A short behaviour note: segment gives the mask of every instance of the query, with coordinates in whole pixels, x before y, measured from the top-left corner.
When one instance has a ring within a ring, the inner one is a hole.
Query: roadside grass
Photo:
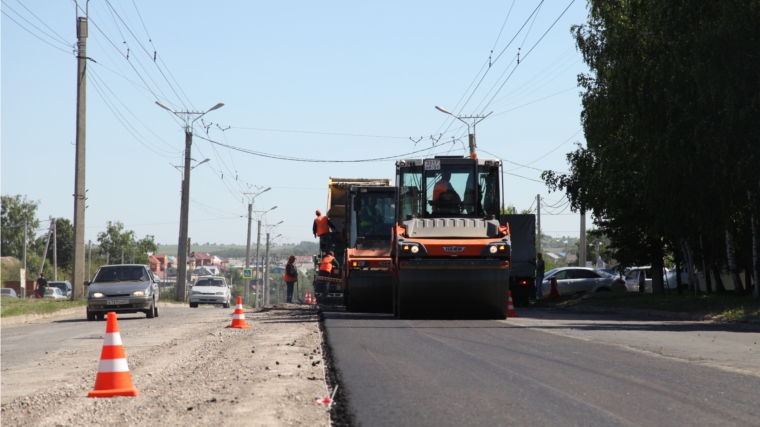
[[[607,307],[656,310],[672,312],[679,312],[717,316],[722,316],[730,320],[741,320],[760,319],[760,300],[747,296],[738,297],[731,295],[721,295],[715,294],[694,296],[689,294],[671,294],[661,295],[630,293],[599,293],[583,295],[563,296],[553,299],[542,299],[536,305],[560,308],[575,306]]]
[[[69,308],[84,306],[86,305],[86,299],[80,299],[72,301],[68,300],[42,299],[16,299],[8,297],[2,297],[0,300],[0,318],[22,315],[33,314],[42,314],[51,313]]]

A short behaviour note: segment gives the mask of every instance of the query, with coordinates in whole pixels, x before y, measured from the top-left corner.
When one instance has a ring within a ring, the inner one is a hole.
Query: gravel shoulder
[[[49,334],[71,329],[73,321],[64,320],[3,330],[2,401],[2,420],[4,425],[27,426],[78,426],[217,425],[228,422],[241,426],[330,426],[327,408],[314,404],[314,398],[328,396],[322,352],[322,339],[316,310],[294,305],[281,305],[260,311],[246,310],[246,318],[251,330],[225,329],[231,319],[232,310],[209,308],[190,309],[186,307],[165,308],[158,319],[145,319],[138,316],[120,318],[119,325],[134,386],[140,390],[139,397],[100,399],[87,399],[87,393],[93,388],[105,330],[105,322],[77,322],[76,327],[82,331],[51,347]],[[33,358],[19,358],[16,354],[28,348]]]

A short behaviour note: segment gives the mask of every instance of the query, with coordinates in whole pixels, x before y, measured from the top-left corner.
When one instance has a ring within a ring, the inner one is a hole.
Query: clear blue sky
[[[258,152],[308,159],[347,160],[395,156],[432,146],[431,137],[448,129],[432,152],[459,154],[467,130],[433,107],[438,104],[460,114],[494,113],[476,127],[481,158],[493,155],[526,167],[507,163],[505,200],[522,210],[532,206],[538,193],[555,205],[563,197],[539,183],[540,169],[567,170],[565,155],[576,141],[584,144],[577,74],[587,71],[570,33],[570,26],[587,20],[586,2],[576,0],[549,31],[570,0],[544,0],[533,19],[527,20],[541,1],[339,2],[207,2],[124,0],[91,0],[87,56],[98,62],[89,62],[87,110],[87,189],[86,239],[95,240],[108,221],[121,221],[140,237],[151,233],[161,245],[177,243],[181,176],[172,165],[181,165],[185,139],[179,121],[155,104],[156,99],[176,109],[205,110],[222,101],[227,105],[203,117],[212,124],[207,133],[196,122],[193,159],[213,159],[192,171],[190,235],[194,242],[245,244],[247,203],[241,193],[267,187],[274,188],[256,199],[255,210],[279,206],[264,218],[269,224],[285,221],[272,233],[291,243],[310,239],[314,209],[325,207],[327,177],[394,177],[394,162],[318,163],[286,161],[251,155],[213,145],[199,136]],[[22,194],[40,202],[39,217],[73,217],[76,85],[74,1],[2,0],[2,195]],[[545,210],[541,220],[546,234],[578,236],[578,215],[548,216]],[[485,69],[489,70],[475,92],[471,83],[480,81]],[[519,47],[522,62],[515,66]]]

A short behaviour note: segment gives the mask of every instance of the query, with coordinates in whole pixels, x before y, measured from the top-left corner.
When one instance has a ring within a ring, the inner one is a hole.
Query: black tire
[[[146,312],[146,318],[151,319],[155,317],[155,302],[153,302],[152,307],[148,310]]]
[[[599,288],[595,291],[598,293],[603,292],[611,292],[611,290],[610,288],[602,287],[603,288]]]
[[[153,306],[154,312],[154,317],[158,317],[159,315],[159,307],[156,302],[155,304],[154,302],[154,308]]]
[[[95,321],[96,319],[96,318],[95,314],[90,313],[88,308],[86,311],[86,315],[87,321]]]
[[[98,321],[102,321],[105,320],[105,315],[103,314],[97,314],[96,316]]]
[[[191,303],[193,302],[189,303],[190,308],[196,308],[198,307],[198,303]]]
[[[223,308],[228,309],[230,308],[230,303],[224,303],[222,306]]]

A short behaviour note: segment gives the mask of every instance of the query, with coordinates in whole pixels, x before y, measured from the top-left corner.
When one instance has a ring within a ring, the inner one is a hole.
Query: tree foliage
[[[27,221],[27,244],[31,244],[35,238],[35,230],[39,228],[41,222],[37,219],[36,214],[39,202],[27,199],[26,196],[17,195],[13,196],[1,196],[0,221],[0,227],[2,231],[0,238],[0,251],[3,256],[13,256],[19,259],[23,258],[24,236],[24,222]]]
[[[747,270],[751,267],[749,260],[751,216],[758,217],[756,197],[760,183],[760,53],[760,2],[753,0],[696,3],[684,0],[590,0],[588,22],[571,30],[591,73],[577,77],[583,91],[581,118],[587,143],[567,155],[571,173],[559,175],[547,170],[542,176],[552,190],[566,191],[574,211],[590,211],[598,228],[611,239],[615,258],[625,265],[644,264],[660,267],[664,256],[685,247],[694,249],[697,258],[720,267],[719,255],[725,256],[726,230],[735,236],[738,259]]]
[[[148,254],[153,253],[157,251],[157,246],[154,241],[154,236],[148,235],[142,239],[136,240],[134,231],[130,230],[125,231],[123,223],[117,221],[113,223],[109,221],[105,232],[98,233],[99,251],[102,256],[108,256],[111,264],[121,261],[121,257],[123,252],[125,263],[131,262],[132,257],[134,256],[134,262],[140,264],[148,264]]]

